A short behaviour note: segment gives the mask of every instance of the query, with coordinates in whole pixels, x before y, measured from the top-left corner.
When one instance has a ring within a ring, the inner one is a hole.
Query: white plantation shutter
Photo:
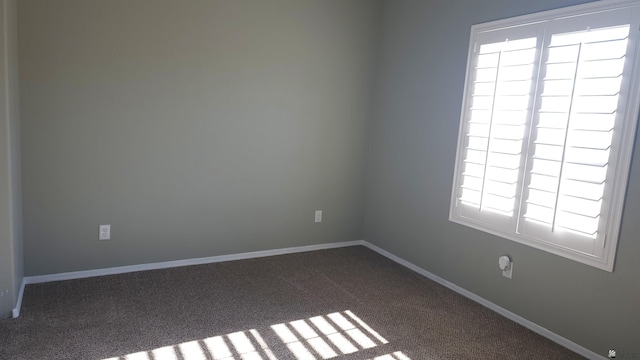
[[[563,32],[553,31],[547,36],[544,63],[541,75],[541,89],[540,100],[535,116],[535,127],[532,133],[533,144],[531,167],[527,174],[524,213],[526,221],[522,223],[522,233],[549,242],[563,245],[588,254],[599,255],[603,248],[608,203],[605,203],[605,190],[614,177],[609,165],[615,147],[613,134],[617,118],[621,119],[618,108],[624,110],[624,100],[620,95],[623,90],[623,76],[630,31],[630,23],[617,24],[619,19],[629,18],[616,13],[613,23],[605,23],[599,28],[576,26],[582,30]],[[559,24],[561,28],[567,25]]]
[[[530,109],[538,53],[537,48],[537,26],[523,27],[517,34],[509,34],[498,32],[481,37],[475,46],[473,68],[473,79],[471,85],[467,116],[460,201],[467,206],[461,209],[466,216],[489,223],[498,228],[510,228],[514,226],[513,216],[518,202],[518,185],[521,174],[523,141],[526,135],[526,125],[530,117]]]
[[[607,270],[612,270],[618,230],[638,112],[639,90],[635,56],[640,14],[639,1],[619,1],[614,3],[573,7],[588,15],[574,16],[552,16],[546,12],[514,26],[517,20],[487,24],[485,30],[473,29],[460,131],[450,219],[458,222]],[[563,13],[572,14],[570,8]]]
[[[522,141],[525,135],[525,126],[527,121],[536,51],[537,38],[533,37],[523,39],[480,45],[478,50],[468,123],[466,152],[465,154],[461,201],[477,209],[483,209],[511,217],[515,208],[518,179],[522,157]]]

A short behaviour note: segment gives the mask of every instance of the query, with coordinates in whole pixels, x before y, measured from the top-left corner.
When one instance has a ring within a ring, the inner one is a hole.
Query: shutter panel
[[[527,123],[530,118],[533,84],[537,69],[536,63],[539,56],[538,46],[538,25],[523,27],[520,34],[511,34],[507,37],[499,33],[492,33],[484,37],[480,36],[477,40],[469,75],[467,106],[463,111],[465,122],[465,137],[458,197],[461,215],[483,221],[492,223],[494,227],[515,229],[519,200],[519,186],[524,162],[523,149],[524,141],[527,134]]]
[[[604,244],[605,191],[612,176],[610,165],[614,143],[613,132],[619,112],[630,26],[627,24],[572,32],[551,34],[545,49],[545,60],[539,81],[541,85],[530,149],[530,163],[523,206],[524,221],[520,229],[523,234],[592,255],[599,255],[601,248],[596,244]]]

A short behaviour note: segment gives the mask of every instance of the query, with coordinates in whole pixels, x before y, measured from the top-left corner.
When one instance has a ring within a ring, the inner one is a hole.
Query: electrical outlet
[[[322,222],[322,210],[316,210],[315,213],[315,223],[319,223]]]
[[[99,240],[109,240],[110,238],[110,225],[100,225],[99,230]]]
[[[506,256],[501,256],[499,259],[499,267],[502,271],[502,275],[507,278],[510,279],[512,278],[513,267],[513,263],[510,257]]]

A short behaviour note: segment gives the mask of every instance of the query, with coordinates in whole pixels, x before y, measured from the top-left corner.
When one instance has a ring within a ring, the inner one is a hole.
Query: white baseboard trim
[[[345,247],[363,245],[364,240],[357,240],[355,241],[331,243],[278,249],[225,255],[162,262],[107,268],[44,275],[30,276],[25,277],[23,283],[28,284],[34,284],[65,280],[77,279],[142,271],[162,269],[185,266],[207,264],[227,261],[240,260],[264,257],[328,249]]]
[[[364,240],[321,244],[261,251],[207,257],[134,265],[108,268],[52,274],[46,275],[28,276],[23,278],[16,306],[12,311],[12,317],[17,318],[20,314],[25,285],[57,281],[77,279],[142,271],[162,269],[185,266],[207,264],[228,261],[248,259],[313,251],[361,245],[364,245]]]
[[[16,306],[12,311],[12,316],[13,318],[17,318],[20,314],[23,296],[25,288],[26,283],[26,279],[24,278],[23,277],[21,284],[17,300]]]
[[[608,359],[567,339],[545,328],[522,317],[491,302],[459,286],[444,279],[377,246],[366,241],[362,241],[364,246],[417,273],[438,283],[478,303],[542,336],[580,355],[593,360],[606,360]]]

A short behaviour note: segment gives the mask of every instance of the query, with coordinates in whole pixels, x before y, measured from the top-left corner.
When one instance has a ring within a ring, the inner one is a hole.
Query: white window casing
[[[613,268],[640,104],[640,83],[638,45],[640,30],[640,0],[598,2],[472,26],[449,220],[609,271]]]

